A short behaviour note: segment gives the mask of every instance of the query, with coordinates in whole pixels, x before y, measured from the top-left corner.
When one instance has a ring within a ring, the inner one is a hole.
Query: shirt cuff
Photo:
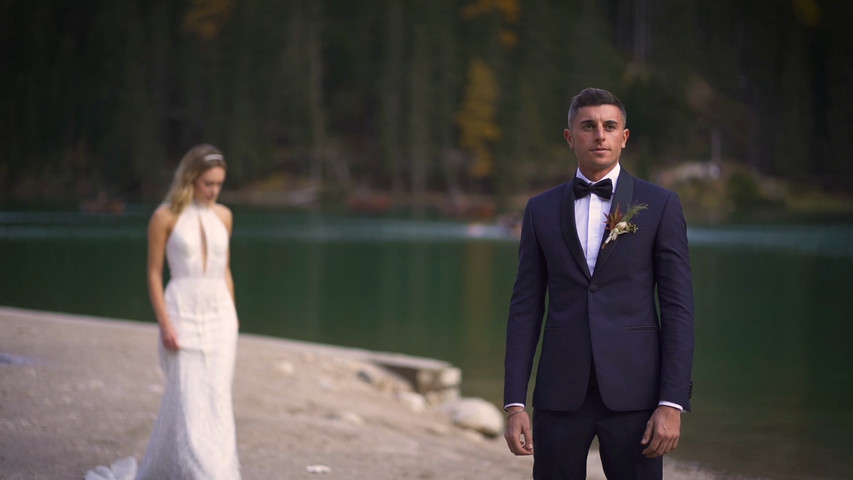
[[[507,411],[510,407],[517,406],[524,408],[525,408],[525,405],[522,403],[511,403],[504,406],[504,411]]]
[[[666,406],[678,409],[679,411],[684,412],[684,408],[680,405],[672,402],[663,401],[659,401],[659,406]]]

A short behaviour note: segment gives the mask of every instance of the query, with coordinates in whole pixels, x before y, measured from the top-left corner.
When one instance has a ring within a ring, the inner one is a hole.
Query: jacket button
[[[599,290],[598,289],[597,285],[593,284],[592,286],[591,284],[588,290],[592,293],[595,293]]]

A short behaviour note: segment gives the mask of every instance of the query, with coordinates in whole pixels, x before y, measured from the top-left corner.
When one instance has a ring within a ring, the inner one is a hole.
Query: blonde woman
[[[231,390],[235,359],[238,320],[235,308],[233,280],[229,264],[229,242],[233,221],[231,210],[216,202],[226,176],[226,162],[221,152],[211,145],[197,145],[185,155],[176,170],[173,183],[165,201],[152,215],[149,225],[147,275],[150,300],[160,328],[160,362],[166,377],[166,384],[157,419],[137,479],[239,479]],[[168,261],[170,276],[169,284],[163,289],[163,260]]]
[[[158,414],[143,462],[138,467],[134,456],[117,460],[109,467],[101,465],[87,472],[84,480],[216,479],[221,480],[236,480],[240,478],[237,454],[231,390],[235,359],[238,322],[234,300],[234,287],[229,263],[230,255],[229,242],[234,217],[228,208],[216,202],[226,175],[226,164],[223,154],[213,146],[204,144],[193,147],[182,159],[175,173],[173,183],[164,203],[155,210],[149,223],[147,275],[150,298],[160,329],[159,349],[160,363],[167,379]],[[171,279],[163,290],[163,265],[167,260]]]

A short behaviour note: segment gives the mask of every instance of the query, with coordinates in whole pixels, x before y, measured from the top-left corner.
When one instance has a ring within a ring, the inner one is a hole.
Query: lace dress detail
[[[191,479],[232,480],[240,478],[237,454],[231,392],[236,350],[237,328],[236,310],[226,282],[229,241],[227,229],[219,217],[209,208],[192,202],[180,215],[166,245],[166,254],[171,278],[165,290],[165,297],[168,314],[176,330],[180,349],[176,352],[166,351],[158,337],[160,363],[167,379],[159,411],[145,455],[136,475],[136,480]],[[85,479],[131,479],[136,469],[133,457],[115,463],[110,467],[100,466],[88,472]]]
[[[176,478],[185,479],[239,479],[231,390],[236,351],[237,315],[226,281],[229,241],[227,229],[221,220],[211,209],[192,202],[180,215],[166,245],[166,253],[171,277],[164,293],[169,316],[176,329],[180,350],[176,352],[166,351],[158,341],[160,362],[166,377],[165,389],[149,445],[137,476],[137,480]]]

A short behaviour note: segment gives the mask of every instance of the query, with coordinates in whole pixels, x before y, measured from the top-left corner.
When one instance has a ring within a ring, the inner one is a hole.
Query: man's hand
[[[681,411],[675,408],[667,406],[659,406],[654,412],[647,423],[647,427],[641,441],[641,445],[648,446],[642,452],[643,455],[649,458],[659,457],[669,453],[677,447],[680,435],[681,415]]]
[[[533,446],[533,438],[530,418],[521,406],[515,406],[509,408],[505,432],[505,439],[511,452],[517,455],[531,455],[534,453]]]

